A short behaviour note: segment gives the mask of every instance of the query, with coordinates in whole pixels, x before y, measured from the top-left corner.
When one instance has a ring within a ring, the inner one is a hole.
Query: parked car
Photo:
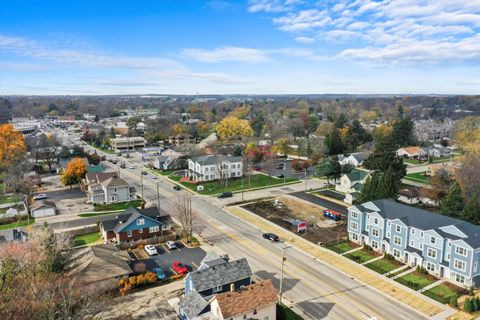
[[[279,241],[279,237],[276,235],[272,233],[264,233],[263,236],[263,238],[267,239],[271,241],[277,242]]]
[[[47,195],[45,194],[39,194],[35,196],[32,198],[35,200],[40,200],[47,199]]]
[[[277,178],[283,178],[286,176],[284,174],[281,174],[277,175]]]
[[[181,190],[181,187],[177,185],[174,185],[173,188],[174,190],[179,191]]]
[[[163,280],[166,279],[166,276],[164,272],[161,268],[154,268],[153,270],[157,276],[158,281],[159,280]]]
[[[188,271],[188,270],[185,265],[184,265],[180,262],[176,261],[172,263],[172,268],[177,274],[182,275],[186,274]]]
[[[233,196],[232,192],[224,192],[220,194],[219,193],[218,198],[228,198]]]
[[[151,178],[152,179],[157,179],[157,176],[156,175],[152,175]]]
[[[166,245],[169,250],[176,249],[177,249],[177,247],[174,241],[168,241],[167,240]]]
[[[117,164],[118,160],[117,162],[117,159],[112,159],[112,161],[110,161],[114,164]]]
[[[276,169],[284,169],[285,165],[285,163],[279,163],[276,165]]]
[[[156,248],[152,245],[146,245],[144,248],[147,253],[147,254],[151,255],[155,255],[159,253],[158,252]]]

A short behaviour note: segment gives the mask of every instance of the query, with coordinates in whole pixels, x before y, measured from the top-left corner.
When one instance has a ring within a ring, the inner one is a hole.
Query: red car
[[[184,265],[180,262],[176,261],[172,264],[172,268],[177,274],[181,275],[185,275],[184,274],[188,273],[188,271],[185,265]]]

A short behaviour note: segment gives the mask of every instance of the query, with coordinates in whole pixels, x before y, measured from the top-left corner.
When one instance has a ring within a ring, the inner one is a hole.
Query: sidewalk
[[[274,232],[282,238],[287,239],[298,248],[315,257],[320,261],[345,274],[356,279],[361,282],[394,299],[399,301],[425,315],[431,317],[436,315],[446,310],[453,312],[453,310],[421,294],[401,285],[390,279],[384,277],[350,260],[327,249],[318,246],[274,224],[267,220],[263,219],[252,213],[240,207],[228,207],[224,210],[266,232]]]

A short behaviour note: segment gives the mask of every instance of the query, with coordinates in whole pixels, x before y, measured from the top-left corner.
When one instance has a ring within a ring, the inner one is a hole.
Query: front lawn
[[[337,253],[341,254],[345,252],[349,251],[358,247],[358,245],[352,242],[347,241],[343,241],[341,242],[325,245],[327,246],[325,247]]]
[[[35,223],[35,219],[33,218],[28,219],[30,220],[20,220],[20,221],[7,224],[4,224],[0,225],[0,230],[10,229],[20,227],[24,227],[32,224]]]
[[[277,318],[275,319],[282,320],[303,320],[303,318],[287,306],[282,304],[277,304],[277,310],[276,315],[277,313]]]
[[[193,184],[185,182],[179,182],[184,186],[200,194],[205,195],[211,195],[218,194],[224,192],[237,192],[242,190],[242,178],[230,178],[228,181],[228,186],[229,187],[225,188],[225,183],[221,183],[217,181],[206,182],[197,184]],[[278,186],[284,184],[284,179],[282,178],[270,177],[266,175],[262,174],[253,174],[250,179],[250,186],[248,182],[248,177],[244,177],[243,186],[243,190],[246,191],[249,189],[266,188],[273,186]],[[289,184],[299,182],[299,180],[294,178],[285,178],[285,184]],[[175,181],[179,181],[181,177],[174,175],[168,177]],[[197,186],[202,185],[205,189],[202,191],[197,191]]]
[[[101,239],[101,234],[98,232],[93,232],[95,233],[90,233],[82,235],[78,235],[73,238],[73,247],[81,246],[95,243],[100,241]]]
[[[373,262],[366,264],[365,266],[372,270],[381,274],[384,274],[396,269],[403,265],[399,262],[395,260],[384,258],[383,259],[377,260]]]
[[[425,176],[425,172],[420,172],[416,173],[411,173],[406,175],[405,178],[406,179],[411,181],[423,183],[430,184],[431,179],[432,178],[426,175]]]
[[[0,204],[13,203],[15,203],[21,201],[21,197],[15,196],[0,196]]]
[[[94,145],[87,142],[87,144],[96,149],[100,151],[104,152],[108,154],[115,154],[115,151],[105,148],[101,147],[98,147]]]
[[[449,303],[451,298],[454,296],[460,297],[459,296],[469,293],[464,289],[447,282],[445,282],[426,291],[423,294],[443,304]]]
[[[100,204],[94,205],[94,211],[99,212],[104,211],[108,211],[123,210],[131,206],[135,207],[139,207],[141,203],[140,199],[136,200],[130,201],[129,202],[117,203],[113,203],[101,205]]]
[[[418,290],[423,288],[433,283],[437,280],[434,276],[427,274],[422,274],[416,271],[414,271],[394,280],[415,290]]]
[[[377,257],[374,253],[366,251],[362,249],[362,250],[355,251],[347,254],[344,256],[358,263],[363,263],[373,259]]]
[[[150,168],[150,170],[157,174],[165,176],[168,176],[178,171],[182,171],[180,170],[161,170],[154,168]]]

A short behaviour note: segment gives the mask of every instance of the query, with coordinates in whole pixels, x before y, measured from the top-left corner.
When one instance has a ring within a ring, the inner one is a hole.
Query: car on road
[[[173,188],[174,190],[179,191],[181,190],[181,187],[177,185],[174,185]]]
[[[35,196],[32,198],[35,200],[40,200],[47,199],[47,195],[45,194],[39,194]]]
[[[277,178],[283,178],[286,176],[284,174],[281,174],[277,175]]]
[[[285,167],[285,163],[279,163],[276,165],[276,169],[284,169]]]
[[[233,196],[232,192],[224,192],[220,194],[219,193],[218,198],[228,198]]]
[[[147,253],[147,254],[151,255],[155,255],[159,253],[158,252],[156,248],[152,245],[146,245],[144,248]]]
[[[267,239],[274,242],[278,242],[279,241],[279,237],[273,233],[264,233],[263,236],[263,238]]]
[[[167,247],[169,250],[176,249],[177,249],[177,247],[174,241],[168,241],[165,243]]]
[[[157,176],[156,175],[152,175],[151,178],[152,179],[157,179]]]
[[[128,167],[131,169],[136,169],[136,165],[132,164]]]
[[[164,272],[161,268],[154,268],[153,271],[157,276],[158,281],[159,280],[163,280],[166,279],[166,276]]]
[[[188,271],[188,270],[185,265],[178,261],[174,261],[172,265],[172,268],[177,274],[182,275],[186,274]]]
[[[145,171],[142,171],[141,173],[142,175],[146,175],[149,174]]]

